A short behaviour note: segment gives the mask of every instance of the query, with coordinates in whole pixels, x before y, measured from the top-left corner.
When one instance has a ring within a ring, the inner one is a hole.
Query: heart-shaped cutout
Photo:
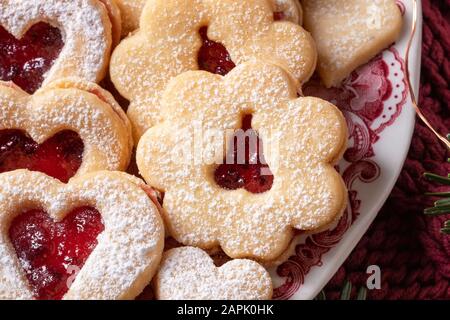
[[[101,171],[71,179],[68,184],[64,184],[42,173],[25,170],[18,170],[0,174],[0,229],[2,233],[0,243],[0,299],[64,298],[69,299],[132,299],[139,295],[152,278],[158,266],[164,246],[164,226],[158,210],[141,186],[143,182],[139,179],[121,172]]]
[[[72,131],[62,131],[47,140],[43,143],[39,145],[25,133],[19,130],[2,130],[0,133],[0,173],[20,169],[27,169],[41,172],[65,182],[75,175],[81,165],[84,146],[82,141],[78,134]]]
[[[161,300],[263,300],[270,299],[272,295],[272,282],[269,274],[263,267],[254,261],[243,259],[232,260],[219,267],[215,266],[213,261],[207,253],[200,249],[192,247],[180,247],[165,252],[158,273],[154,279],[157,298]]]
[[[0,25],[0,80],[7,81],[12,81],[28,93],[33,93],[41,86],[44,80],[44,75],[51,67],[55,59],[59,56],[64,44],[60,30],[44,22],[41,22],[34,25],[19,39],[16,38]]]
[[[0,17],[0,80],[13,82],[29,93],[33,93],[39,88],[57,79],[68,77],[78,77],[87,81],[98,82],[105,76],[108,66],[112,43],[112,25],[108,14],[109,0],[102,2],[97,0],[50,1],[46,0],[5,0],[1,2]],[[111,18],[116,22],[115,15]]]
[[[274,177],[264,159],[262,144],[263,143],[256,131],[252,129],[251,123],[252,115],[245,115],[242,120],[242,127],[239,132],[244,134],[244,140],[237,138],[236,133],[233,139],[233,149],[228,151],[232,154],[224,158],[224,164],[219,165],[214,172],[214,179],[217,184],[223,188],[229,190],[236,190],[242,188],[252,193],[263,193],[270,190],[273,184]],[[232,163],[230,163],[229,159],[232,159]],[[244,152],[244,155],[238,154]]]
[[[89,207],[80,207],[70,212],[62,221],[56,222],[45,212],[41,210],[29,210],[16,217],[11,224],[9,231],[9,237],[32,289],[34,296],[38,299],[52,300],[61,299],[75,279],[77,273],[83,266],[85,262],[97,244],[97,237],[104,229],[100,214],[96,209]]]

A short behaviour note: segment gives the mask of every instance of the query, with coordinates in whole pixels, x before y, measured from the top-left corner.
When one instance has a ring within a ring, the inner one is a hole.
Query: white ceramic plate
[[[413,0],[397,1],[404,14],[404,27],[399,41],[366,65],[356,70],[340,89],[325,90],[314,80],[304,88],[305,95],[316,95],[331,101],[340,107],[347,119],[351,135],[348,149],[339,167],[349,190],[350,204],[343,217],[335,227],[325,232],[313,235],[299,235],[294,242],[288,259],[270,270],[274,281],[274,299],[313,299],[331,278],[348,256],[364,234],[391,192],[400,173],[409,148],[415,120],[415,113],[411,104],[405,79],[405,67],[404,63],[406,48],[412,22]],[[419,0],[418,26],[411,51],[410,64],[411,80],[417,96],[419,84],[421,56],[422,15],[421,4]]]

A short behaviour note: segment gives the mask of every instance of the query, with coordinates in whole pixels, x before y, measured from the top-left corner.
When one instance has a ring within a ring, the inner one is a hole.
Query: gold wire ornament
[[[443,142],[446,147],[450,150],[450,141],[445,137],[440,134],[431,124],[421,110],[417,103],[416,97],[410,80],[409,63],[410,50],[412,45],[413,39],[415,35],[417,28],[418,5],[417,0],[413,0],[413,19],[410,34],[406,51],[405,63],[406,67],[406,79],[409,89],[412,104],[418,116],[422,121],[433,133],[437,138]]]

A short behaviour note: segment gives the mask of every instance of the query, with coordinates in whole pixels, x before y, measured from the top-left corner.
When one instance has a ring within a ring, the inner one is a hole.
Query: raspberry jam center
[[[32,26],[21,39],[17,39],[0,25],[0,80],[7,81],[12,81],[28,93],[33,93],[40,87],[44,79],[44,75],[51,67],[55,59],[59,56],[64,44],[60,30],[44,22],[40,22]]]
[[[75,175],[81,165],[84,146],[83,142],[77,133],[70,131],[61,131],[40,145],[25,133],[19,130],[0,130],[0,173],[20,169],[27,169],[41,172],[65,182]]]
[[[224,45],[209,39],[207,33],[208,27],[204,27],[200,28],[199,33],[201,37],[202,41],[202,45],[198,53],[198,63],[199,69],[224,76],[237,66],[233,62],[229,53]],[[286,19],[286,15],[283,11],[278,11],[273,13],[274,21],[278,21]]]
[[[215,182],[224,189],[231,190],[236,190],[242,188],[252,193],[259,194],[270,190],[273,184],[274,177],[269,167],[265,162],[263,153],[262,142],[257,133],[251,126],[252,116],[246,114],[243,118],[241,132],[245,132],[245,140],[239,139],[235,133],[234,140],[233,149],[229,150],[230,154],[225,158],[224,163],[218,166],[214,173]],[[238,153],[245,152],[243,156]],[[231,164],[229,159],[232,159]]]
[[[275,13],[274,11],[273,17],[275,21],[280,21],[286,19],[286,14],[282,11],[276,11]]]
[[[199,33],[202,39],[202,45],[199,51],[198,56],[198,63],[199,69],[224,76],[232,70],[236,65],[232,60],[230,55],[225,46],[209,39],[207,35],[207,27],[203,27],[199,29]]]
[[[61,299],[75,279],[77,273],[82,267],[97,244],[97,237],[104,229],[100,214],[96,209],[89,207],[80,207],[70,212],[62,221],[56,222],[45,212],[41,210],[30,210],[21,214],[14,219],[9,229],[9,237],[36,299],[45,300]]]

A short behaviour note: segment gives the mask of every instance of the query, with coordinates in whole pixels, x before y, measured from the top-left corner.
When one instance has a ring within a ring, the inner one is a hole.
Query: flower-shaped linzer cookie
[[[235,66],[255,58],[282,66],[292,74],[298,82],[298,86],[312,75],[316,65],[317,56],[314,42],[309,34],[300,26],[291,22],[274,20],[274,6],[271,0],[232,0],[228,1],[206,0],[149,0],[145,6],[141,16],[139,31],[123,41],[114,51],[111,59],[110,72],[112,81],[120,93],[131,102],[127,113],[133,125],[135,138],[141,137],[145,130],[162,121],[162,110],[159,102],[163,91],[170,79],[186,71],[197,70],[206,70],[214,73],[225,74]]]
[[[145,4],[147,0],[114,0],[119,7],[122,15],[122,35],[127,36],[131,32],[135,30],[139,27],[139,19]],[[302,20],[302,9],[298,0],[271,0],[274,4],[274,9],[275,17],[281,20],[288,20],[296,23],[301,24]]]
[[[340,158],[346,146],[347,128],[343,115],[335,106],[321,99],[309,97],[297,98],[296,85],[290,74],[280,67],[255,61],[242,64],[223,77],[202,71],[184,73],[171,81],[167,87],[161,102],[164,121],[148,130],[138,144],[137,161],[140,172],[149,184],[165,193],[163,214],[170,234],[181,243],[208,249],[220,247],[232,258],[248,257],[266,261],[276,259],[286,249],[294,234],[294,229],[314,231],[327,227],[338,218],[346,206],[347,194],[343,181],[333,166]],[[246,182],[255,178],[250,166],[229,170],[216,176],[224,157],[225,130],[246,127],[245,120],[250,113],[252,117],[252,128],[257,131],[262,140],[267,168],[260,166],[260,175],[273,175],[269,178],[255,177],[259,182],[270,181],[264,190]],[[224,188],[222,184],[234,179],[237,185]]]

